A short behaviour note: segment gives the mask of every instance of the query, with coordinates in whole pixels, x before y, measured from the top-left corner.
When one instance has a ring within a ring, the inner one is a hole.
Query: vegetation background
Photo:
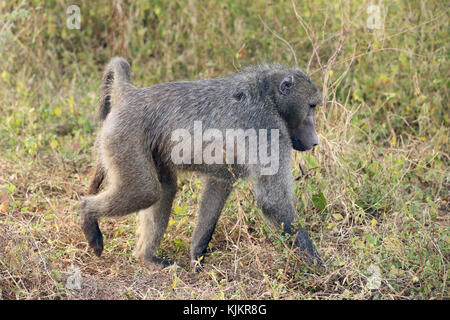
[[[403,299],[449,299],[448,287],[450,230],[449,201],[449,10],[448,2],[431,0],[391,1],[265,1],[261,0],[155,1],[29,1],[0,1],[0,296],[4,299]],[[198,175],[180,174],[178,192],[168,230],[161,244],[161,256],[178,261],[178,265],[161,270],[153,270],[138,263],[131,254],[136,240],[135,215],[101,221],[106,246],[102,258],[96,258],[88,248],[79,226],[79,198],[85,194],[94,162],[92,146],[99,123],[97,119],[98,91],[102,70],[109,58],[121,54],[132,63],[132,81],[141,87],[162,82],[223,76],[249,65],[271,62],[297,65],[309,73],[326,94],[327,102],[318,111],[318,128],[322,144],[311,153],[293,153],[293,172],[296,177],[297,206],[304,226],[308,229],[329,269],[325,272],[311,269],[295,257],[278,232],[265,224],[254,201],[250,182],[238,181],[213,237],[203,273],[189,271],[189,245],[202,188]],[[72,4],[79,5],[81,17],[80,29],[69,29],[67,8]]]

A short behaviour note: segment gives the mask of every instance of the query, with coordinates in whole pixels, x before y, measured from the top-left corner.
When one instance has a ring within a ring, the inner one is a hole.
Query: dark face
[[[285,120],[287,124],[293,148],[299,151],[303,151],[310,150],[320,142],[315,127],[315,107],[322,104],[322,95],[316,87],[304,73],[297,69],[285,69],[277,78],[278,87],[276,91],[276,100],[280,113]]]
[[[319,139],[315,127],[315,107],[311,107],[306,118],[303,121],[298,127],[290,131],[291,138],[292,144],[294,149],[300,151],[304,151],[312,149],[315,146],[319,144]]]

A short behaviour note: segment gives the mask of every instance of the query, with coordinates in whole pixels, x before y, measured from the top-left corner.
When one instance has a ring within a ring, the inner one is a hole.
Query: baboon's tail
[[[124,58],[116,57],[110,60],[104,71],[100,88],[100,99],[99,114],[101,123],[105,120],[111,109],[111,97],[119,92],[121,87],[121,83],[130,83],[130,65]],[[101,187],[105,177],[105,169],[99,164],[97,164],[91,183],[89,187],[88,194],[97,194]]]
[[[97,165],[88,190],[88,194],[93,195],[97,194],[99,191],[104,181],[105,175],[105,171],[103,167],[99,164],[97,164]]]
[[[121,83],[130,83],[130,65],[124,58],[120,57],[113,57],[110,61],[106,67],[103,75],[101,84],[100,89],[100,105],[99,112],[100,120],[104,121],[111,109],[111,98],[121,87]]]

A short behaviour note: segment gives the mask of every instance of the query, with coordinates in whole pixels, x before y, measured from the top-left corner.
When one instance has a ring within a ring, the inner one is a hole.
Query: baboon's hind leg
[[[98,219],[92,218],[87,219],[84,217],[82,217],[82,227],[85,234],[89,243],[91,248],[93,248],[94,252],[97,256],[100,256],[103,248],[103,241],[100,230],[98,224]],[[95,172],[90,183],[88,191],[88,195],[94,195],[98,193],[104,181],[105,171],[103,167],[98,163],[95,169]]]
[[[107,150],[108,161],[106,167],[108,168],[106,172],[108,176],[109,186],[101,193],[83,198],[81,206],[81,226],[89,245],[97,256],[100,256],[103,249],[103,244],[102,235],[98,226],[98,218],[105,216],[121,216],[141,210],[149,207],[160,199],[161,187],[158,180],[154,163],[152,159],[148,159],[144,154],[135,150],[132,143],[128,142],[119,144],[112,140],[110,146],[111,150]],[[127,145],[132,146],[127,150],[114,150],[115,147],[121,146]]]
[[[142,260],[147,263],[152,263],[161,264],[164,268],[172,263],[170,261],[166,261],[156,257],[156,251],[167,227],[173,202],[176,192],[177,182],[175,173],[166,168],[162,168],[159,173],[160,175],[161,185],[162,191],[160,200],[149,208],[139,211],[138,232],[139,237],[134,254],[135,257]]]

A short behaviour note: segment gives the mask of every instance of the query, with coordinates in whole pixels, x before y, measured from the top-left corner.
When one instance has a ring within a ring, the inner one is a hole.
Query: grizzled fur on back
[[[115,93],[113,97],[116,105],[109,116],[110,120],[105,123],[104,131],[109,133],[108,126],[122,126],[121,130],[140,131],[143,147],[159,161],[168,162],[173,144],[171,137],[172,132],[177,129],[186,129],[192,131],[192,125],[194,121],[202,121],[203,129],[212,128],[223,130],[232,128],[251,129],[278,129],[282,138],[289,138],[286,123],[283,119],[281,112],[276,106],[274,80],[291,71],[298,77],[309,81],[308,77],[298,69],[293,69],[277,64],[273,64],[247,68],[242,71],[222,78],[164,83],[144,88],[135,87],[129,83],[123,83],[120,91]],[[320,104],[321,94],[313,92],[312,103]],[[183,166],[183,169],[202,171],[207,168],[192,166]],[[243,173],[243,167],[234,165],[235,174]],[[120,107],[133,105],[132,109]],[[255,127],[255,119],[259,119]]]

